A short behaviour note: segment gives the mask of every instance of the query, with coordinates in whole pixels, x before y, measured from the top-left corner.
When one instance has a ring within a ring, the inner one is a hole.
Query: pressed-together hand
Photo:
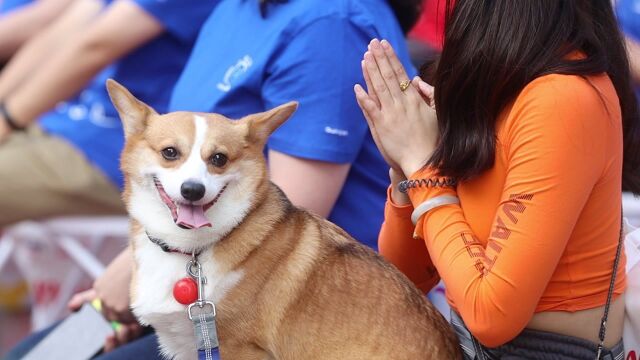
[[[367,87],[368,93],[358,84],[354,88],[358,102],[366,118],[373,137],[384,158],[392,168],[408,177],[421,168],[430,157],[437,143],[438,133],[437,119],[433,103],[433,88],[417,77],[410,81],[404,68],[389,43],[385,39],[381,42],[374,38],[371,42],[362,62],[362,68]]]
[[[77,310],[83,303],[90,302],[97,298],[101,300],[103,315],[110,321],[117,321],[123,325],[117,330],[113,336],[109,336],[105,341],[105,346],[104,351],[108,352],[139,337],[142,333],[142,328],[136,320],[130,310],[129,289],[133,264],[132,251],[128,248],[109,264],[104,274],[96,280],[92,289],[76,294],[70,301],[68,306],[72,310]]]

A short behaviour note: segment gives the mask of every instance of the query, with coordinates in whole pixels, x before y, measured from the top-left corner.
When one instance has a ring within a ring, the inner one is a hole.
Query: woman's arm
[[[0,62],[6,61],[13,56],[16,51],[33,36],[55,19],[58,15],[62,13],[66,7],[72,0],[38,0],[34,2],[0,17]]]
[[[28,124],[60,101],[72,96],[78,92],[101,70],[124,55],[160,35],[164,29],[162,24],[132,1],[121,0],[114,3],[92,24],[85,30],[80,33],[43,66],[38,69],[25,83],[5,98],[5,106],[17,122],[23,125]]]
[[[407,195],[398,191],[398,183],[406,178],[392,169],[390,171],[391,184],[388,190],[388,195],[385,207],[385,218],[379,234],[378,243],[380,253],[385,259],[393,264],[413,282],[424,293],[428,292],[439,282],[440,278],[431,260],[424,242],[418,238],[414,238],[414,231],[415,227],[411,221],[411,215],[414,209]]]
[[[631,74],[633,80],[636,85],[640,84],[640,44],[630,37],[626,37],[626,43],[627,51],[629,59]]]
[[[47,63],[53,54],[68,45],[69,39],[73,39],[77,34],[82,32],[90,21],[99,13],[103,6],[103,0],[76,0],[59,18],[20,48],[0,74],[0,100],[4,99],[24,82],[41,66]]]

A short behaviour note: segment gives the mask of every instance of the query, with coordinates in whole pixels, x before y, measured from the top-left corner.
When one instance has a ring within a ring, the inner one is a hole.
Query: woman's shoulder
[[[530,104],[530,101],[563,107],[572,107],[585,110],[589,109],[606,107],[608,111],[612,111],[611,106],[618,107],[619,101],[614,87],[607,73],[586,76],[559,74],[550,74],[538,77],[525,86],[516,99],[514,106]]]
[[[533,80],[526,85],[518,96],[518,100],[527,99],[532,97],[555,100],[559,101],[571,99],[576,100],[596,100],[602,97],[617,97],[615,90],[611,81],[607,74],[599,74],[587,76],[559,74],[548,74],[537,78]]]
[[[605,74],[586,76],[552,74],[539,77],[527,84],[517,97],[510,108],[506,113],[503,136],[507,137],[506,142],[514,142],[518,139],[543,136],[551,138],[582,139],[586,141],[596,141],[605,134],[614,134],[619,130],[620,122],[620,105],[615,89],[609,77]]]
[[[620,118],[619,100],[615,89],[607,73],[587,76],[556,74],[550,74],[538,77],[525,86],[514,101],[510,114],[519,118],[532,113],[554,119],[561,115],[568,121],[572,119],[579,121],[585,116],[592,118]],[[543,120],[538,116],[538,121]]]

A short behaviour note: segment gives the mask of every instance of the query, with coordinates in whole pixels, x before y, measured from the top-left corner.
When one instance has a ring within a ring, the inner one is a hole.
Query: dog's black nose
[[[202,199],[205,193],[205,186],[200,183],[192,181],[185,181],[181,186],[181,194],[186,200],[191,201],[196,201]]]

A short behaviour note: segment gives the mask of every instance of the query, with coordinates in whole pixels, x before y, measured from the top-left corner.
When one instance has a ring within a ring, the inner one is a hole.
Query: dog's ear
[[[256,141],[261,143],[265,143],[268,137],[294,113],[297,109],[299,103],[292,101],[265,112],[250,115],[241,120],[248,123],[249,128],[249,132],[248,136],[250,141]]]
[[[136,98],[123,86],[114,80],[112,79],[107,79],[106,86],[111,100],[119,114],[123,125],[125,138],[128,138],[133,135],[140,133],[145,129],[148,116],[152,114],[157,114],[152,108]]]

